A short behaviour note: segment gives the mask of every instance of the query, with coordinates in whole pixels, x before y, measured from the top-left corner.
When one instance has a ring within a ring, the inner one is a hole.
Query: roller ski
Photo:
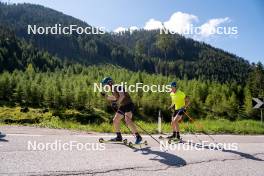
[[[132,147],[140,146],[140,148],[143,144],[143,146],[147,146],[148,144],[146,140],[142,142],[142,137],[141,136],[137,136],[136,139],[135,143],[130,142],[129,141],[128,146],[134,148]]]
[[[99,143],[112,143],[123,144],[127,145],[128,143],[127,139],[118,138],[114,138],[109,140],[106,140],[102,138],[99,138]]]
[[[142,147],[143,146],[147,146],[148,144],[146,140],[143,142],[142,143],[142,138],[139,134],[137,137],[136,135],[136,139],[135,143],[129,142],[128,145],[130,148],[136,148],[137,146]]]
[[[178,138],[174,136],[162,137],[164,136],[159,136],[159,139],[162,140],[166,141],[170,144],[172,144],[185,143],[185,142],[182,138]]]

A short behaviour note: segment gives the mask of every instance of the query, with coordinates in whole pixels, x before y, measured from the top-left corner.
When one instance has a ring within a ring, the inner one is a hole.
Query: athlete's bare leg
[[[182,115],[176,115],[172,120],[171,124],[173,131],[178,132],[179,132],[180,128],[179,130],[179,122],[182,118]]]
[[[125,115],[125,121],[127,125],[131,130],[133,134],[137,133],[137,130],[135,125],[133,121],[132,122],[133,113],[131,112],[126,112]]]
[[[121,114],[117,113],[116,113],[113,119],[113,124],[115,131],[116,132],[120,132],[120,124],[121,120],[123,117]]]

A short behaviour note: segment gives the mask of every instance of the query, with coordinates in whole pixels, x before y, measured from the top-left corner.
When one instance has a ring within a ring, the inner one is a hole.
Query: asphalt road
[[[149,145],[140,147],[134,149],[122,144],[102,144],[98,143],[98,138],[103,137],[108,140],[114,134],[90,133],[52,129],[28,127],[8,126],[1,126],[0,131],[6,133],[6,137],[0,140],[0,175],[106,175],[110,176],[129,175],[152,175],[150,176],[173,175],[227,175],[229,176],[236,175],[264,176],[264,136],[221,135],[213,135],[214,141],[206,135],[183,135],[184,141],[193,140],[185,144],[174,144],[170,145],[164,142],[167,147],[168,151],[162,151],[159,144],[147,136],[142,136],[148,141]],[[223,144],[225,149],[212,148],[215,142]],[[135,140],[128,135],[126,138],[130,141]],[[203,141],[204,145],[197,145]]]

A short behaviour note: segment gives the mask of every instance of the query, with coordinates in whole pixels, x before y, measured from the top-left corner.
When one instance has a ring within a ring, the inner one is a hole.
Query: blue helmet
[[[170,83],[171,87],[176,87],[177,85],[177,83],[176,82],[172,82]]]
[[[104,85],[108,84],[113,81],[111,77],[104,77],[106,78],[102,79],[101,83]]]

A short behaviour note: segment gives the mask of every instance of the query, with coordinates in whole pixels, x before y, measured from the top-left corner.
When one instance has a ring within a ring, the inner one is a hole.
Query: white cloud
[[[146,22],[145,26],[144,27],[145,30],[150,30],[159,29],[163,28],[163,23],[164,25],[164,27],[169,30],[175,32],[182,34],[186,30],[190,28],[193,23],[198,21],[198,17],[194,15],[186,13],[180,12],[174,12],[176,13],[172,14],[169,20],[162,23],[161,21],[153,19],[153,18]]]
[[[130,32],[132,32],[136,30],[138,30],[140,29],[136,26],[131,26],[129,29]]]
[[[198,22],[198,17],[194,15],[186,13],[179,12],[175,12],[170,18],[168,21],[164,22],[164,24],[165,28],[171,31],[176,32],[180,34],[183,34],[185,31],[190,29],[194,22]]]
[[[119,27],[114,30],[114,33],[118,33],[122,34],[128,31],[131,33],[133,33],[133,31],[138,30],[140,29],[136,26],[132,26],[128,28],[124,27]]]
[[[133,31],[133,30],[137,30],[140,29],[136,26],[131,26],[129,29]]]
[[[154,19],[153,18],[151,19],[145,23],[145,25],[144,29],[147,30],[152,30],[159,29],[163,27],[162,22]]]
[[[119,27],[115,29],[114,32],[117,33],[122,33],[126,31],[127,29],[124,27]]]
[[[216,28],[221,24],[229,21],[231,20],[227,17],[223,18],[219,18],[211,19],[202,25],[200,27],[201,31],[200,35],[203,37],[208,37],[215,34]]]
[[[174,33],[178,33],[187,36],[185,37],[190,37],[196,40],[205,40],[203,41],[214,39],[220,36],[221,35],[217,35],[218,33],[217,34],[218,29],[223,28],[223,24],[231,21],[229,17],[219,18],[209,19],[207,22],[203,23],[199,23],[198,24],[199,20],[198,16],[191,14],[178,11],[178,12],[173,13],[168,20],[161,21],[153,18],[149,19],[145,24],[143,28],[143,29],[148,30],[156,30],[160,29],[165,28]],[[118,27],[118,28],[114,30],[114,32],[119,33],[123,33],[126,31],[130,31],[130,34],[131,33],[136,30],[137,30],[141,29],[136,26],[132,26],[128,28],[122,27]]]

